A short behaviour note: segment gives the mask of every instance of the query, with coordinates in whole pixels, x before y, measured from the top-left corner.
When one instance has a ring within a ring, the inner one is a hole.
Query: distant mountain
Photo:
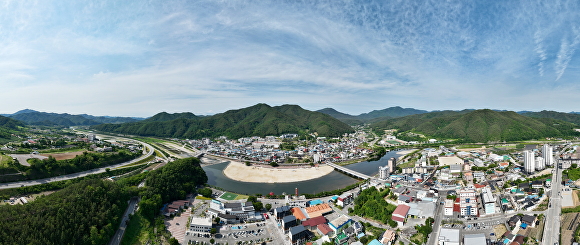
[[[326,108],[316,111],[319,112],[326,114],[339,120],[347,124],[352,125],[357,125],[363,123],[364,121],[355,116],[340,112],[332,108]]]
[[[368,113],[364,113],[357,116],[358,119],[364,119],[368,120],[378,118],[384,118],[386,117],[391,118],[395,118],[407,116],[411,115],[427,113],[429,111],[415,109],[413,108],[401,108],[403,107],[395,106],[397,107],[392,107],[380,110],[374,110]]]
[[[570,113],[566,113],[553,111],[549,111],[543,110],[544,111],[536,112],[531,112],[519,113],[525,116],[536,118],[549,118],[553,119],[560,120],[580,125],[580,114]]]
[[[56,126],[87,126],[100,124],[105,123],[116,123],[135,122],[140,120],[128,117],[115,117],[93,116],[85,114],[79,115],[73,115],[65,113],[60,114],[54,113],[40,112],[28,109],[26,109],[7,116],[9,117],[32,125]]]
[[[370,123],[385,120],[391,118],[396,118],[411,115],[426,113],[427,111],[410,108],[404,108],[397,106],[396,107],[392,107],[381,110],[374,110],[368,113],[364,113],[357,116],[346,114],[338,111],[332,108],[325,108],[317,111],[324,113],[333,117],[341,121],[350,125],[355,125],[365,123]]]
[[[314,132],[321,136],[339,136],[345,133],[355,132],[351,127],[340,121],[323,113],[308,111],[296,105],[285,105],[272,107],[266,104],[259,104],[242,109],[232,110],[211,116],[194,119],[179,118],[168,121],[144,121],[132,123],[116,124],[105,124],[93,126],[92,129],[110,132],[148,136],[190,138],[216,137],[224,135],[233,138],[256,136],[281,135],[285,133]]]
[[[391,119],[371,124],[371,127],[376,130],[391,129],[397,129],[402,132],[405,131],[411,131],[425,134],[432,137],[448,139],[458,139],[468,142],[511,141],[533,139],[538,139],[548,137],[577,136],[579,133],[573,130],[579,126],[572,123],[548,118],[532,118],[510,111],[500,112],[486,109],[472,111],[468,110],[460,111],[448,111],[434,112]]]
[[[154,122],[169,121],[177,119],[198,119],[199,117],[190,112],[176,113],[171,114],[166,112],[162,112],[157,114],[152,117],[142,120],[145,122]]]

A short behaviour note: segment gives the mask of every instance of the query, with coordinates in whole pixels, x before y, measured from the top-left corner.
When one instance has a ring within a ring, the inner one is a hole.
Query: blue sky
[[[262,103],[273,105],[296,104],[311,110],[331,107],[346,113],[357,114],[393,106],[411,107],[427,110],[486,108],[513,110],[533,110],[580,111],[580,1],[381,1],[160,1],[52,1],[0,0],[0,113],[12,113],[23,108],[62,113],[146,117],[162,111],[173,112],[189,111],[198,114],[212,114]]]

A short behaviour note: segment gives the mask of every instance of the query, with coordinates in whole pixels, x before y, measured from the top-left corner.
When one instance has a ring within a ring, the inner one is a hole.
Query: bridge
[[[333,163],[327,163],[329,162],[325,163],[329,166],[333,167],[334,169],[345,173],[356,177],[362,179],[368,179],[372,178],[372,177],[355,171],[344,167],[342,166],[337,165]]]

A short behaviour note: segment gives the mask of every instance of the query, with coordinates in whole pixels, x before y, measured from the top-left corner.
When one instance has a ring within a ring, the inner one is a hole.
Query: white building
[[[192,217],[189,230],[197,232],[202,232],[209,233],[212,227],[212,223],[211,219],[207,218],[196,217]]]
[[[460,231],[457,229],[453,229],[441,228],[440,231],[438,239],[438,244],[441,245],[460,245]]]
[[[388,179],[389,177],[389,171],[388,173],[389,169],[388,166],[379,166],[379,179],[384,180]]]
[[[447,199],[445,201],[444,211],[444,215],[447,216],[452,216],[453,214],[454,201],[455,200]]]
[[[524,154],[524,168],[526,172],[531,173],[535,171],[535,162],[534,153],[531,151],[527,150],[523,152]]]
[[[545,169],[545,161],[543,157],[536,157],[535,162],[536,160],[536,162],[535,166],[536,170],[541,170]]]
[[[471,189],[463,189],[458,192],[460,199],[460,211],[462,216],[469,216],[467,215],[476,216],[478,213],[478,211],[476,195],[475,190]]]
[[[552,148],[549,144],[544,144],[542,148],[542,156],[544,160],[546,166],[552,166],[553,164],[553,158],[552,153],[553,155]]]
[[[481,195],[485,214],[492,214],[496,213],[495,207],[496,199],[491,190],[489,187],[485,187],[482,191]]]

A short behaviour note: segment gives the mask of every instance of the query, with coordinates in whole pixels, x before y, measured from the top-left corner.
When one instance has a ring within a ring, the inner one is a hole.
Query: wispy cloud
[[[573,92],[580,92],[576,84],[580,60],[576,54],[580,35],[573,23],[580,21],[580,3],[565,0],[516,2],[456,1],[309,1],[298,2],[179,0],[138,2],[134,1],[97,0],[89,2],[67,1],[23,1],[2,1],[0,8],[0,84],[4,89],[0,94],[3,113],[9,113],[23,108],[76,113],[148,116],[160,111],[191,111],[197,113],[217,112],[261,102],[274,104],[291,103],[314,109],[331,106],[354,114],[396,105],[426,109],[498,108],[533,109],[524,107],[535,104],[533,97],[544,92],[547,98],[557,93],[568,101],[567,105],[545,100],[544,109],[569,110],[580,100]],[[20,99],[25,94],[27,99],[17,104],[8,102]]]

